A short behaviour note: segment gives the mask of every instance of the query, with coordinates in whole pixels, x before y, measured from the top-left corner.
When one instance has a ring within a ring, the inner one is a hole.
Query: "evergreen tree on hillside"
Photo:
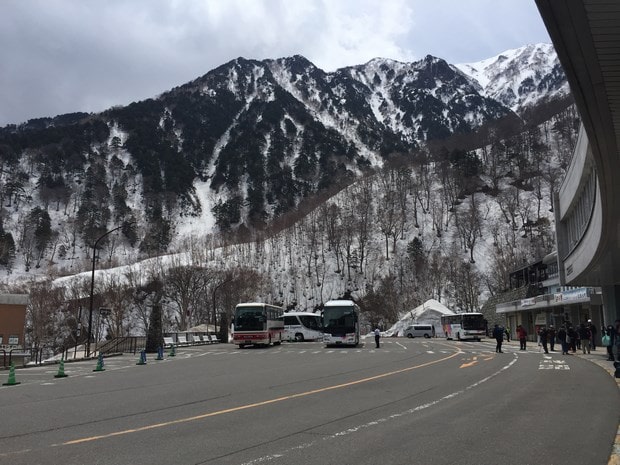
[[[150,315],[145,349],[147,353],[157,353],[159,348],[164,346],[163,336],[162,313],[161,305],[157,304],[152,306]]]
[[[3,230],[0,230],[0,266],[4,266],[9,274],[12,270],[15,258],[15,243],[12,234]]]

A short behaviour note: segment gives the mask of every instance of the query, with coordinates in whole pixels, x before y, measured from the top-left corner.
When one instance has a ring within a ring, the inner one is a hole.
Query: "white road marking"
[[[570,370],[569,365],[563,360],[554,360],[548,356],[544,356],[539,365],[539,370]]]

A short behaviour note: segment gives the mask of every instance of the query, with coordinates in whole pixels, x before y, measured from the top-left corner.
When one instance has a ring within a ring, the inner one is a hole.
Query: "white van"
[[[403,335],[410,338],[418,337],[422,337],[427,338],[435,337],[435,330],[433,325],[415,324],[407,327],[404,331]]]

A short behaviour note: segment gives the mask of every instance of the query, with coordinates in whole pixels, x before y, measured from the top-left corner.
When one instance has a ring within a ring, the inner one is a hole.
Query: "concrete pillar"
[[[605,326],[612,324],[613,325],[616,319],[620,319],[620,285],[610,285],[608,286],[602,286],[602,292],[603,306],[604,322]]]

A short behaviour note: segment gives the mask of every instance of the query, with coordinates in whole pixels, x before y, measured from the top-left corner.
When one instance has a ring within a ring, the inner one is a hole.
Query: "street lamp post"
[[[92,320],[93,308],[94,286],[95,273],[96,261],[96,252],[98,243],[105,237],[110,234],[122,228],[124,226],[120,226],[108,231],[98,238],[95,242],[93,247],[92,270],[91,279],[90,296],[89,307],[88,330],[88,334],[86,356],[87,358],[90,357],[90,345],[92,333]]]

